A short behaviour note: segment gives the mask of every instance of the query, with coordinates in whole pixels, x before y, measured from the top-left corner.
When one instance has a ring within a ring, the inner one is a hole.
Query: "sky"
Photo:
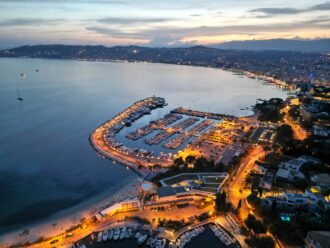
[[[278,38],[294,38],[303,39],[330,38],[330,1],[308,0],[165,0],[26,0],[0,0],[0,47],[7,48],[22,45],[45,44],[75,44],[104,45],[108,46],[121,45],[170,46],[215,44],[235,40],[269,39]]]

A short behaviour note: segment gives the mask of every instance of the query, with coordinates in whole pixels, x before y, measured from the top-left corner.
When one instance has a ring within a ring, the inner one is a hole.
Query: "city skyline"
[[[59,0],[55,1],[48,0],[44,1],[36,0],[29,1],[19,0],[0,0],[0,19],[0,47],[10,47],[28,44],[83,44],[112,46],[117,45],[173,46],[192,45],[204,45],[220,43],[235,40],[269,39],[280,38],[291,39],[295,38],[304,39],[329,38],[330,30],[330,1],[280,1],[272,2],[251,0],[235,2],[227,0],[223,2],[207,1],[201,3],[197,1],[167,1],[162,3],[142,0],[132,1],[102,0],[90,1],[86,0],[76,1]]]

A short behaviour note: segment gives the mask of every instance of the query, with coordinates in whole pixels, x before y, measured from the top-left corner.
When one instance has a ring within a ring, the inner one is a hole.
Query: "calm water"
[[[248,114],[240,109],[254,104],[257,98],[285,97],[287,93],[274,86],[264,85],[259,81],[235,76],[228,72],[206,68],[157,64],[113,63],[32,59],[10,59],[0,58],[0,65],[0,231],[6,226],[38,219],[83,201],[111,188],[115,191],[125,183],[136,177],[133,173],[98,156],[91,147],[88,140],[89,133],[97,126],[137,100],[153,95],[165,97],[169,104],[167,108],[156,112],[140,121],[138,125],[143,125],[152,118],[156,118],[174,107],[183,106],[201,110],[240,115]],[[17,88],[24,99],[23,103],[17,101]],[[28,74],[25,79],[20,76],[21,72]]]

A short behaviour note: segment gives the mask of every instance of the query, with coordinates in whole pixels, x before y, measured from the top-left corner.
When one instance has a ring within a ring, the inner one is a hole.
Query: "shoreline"
[[[51,237],[56,236],[64,232],[71,227],[82,223],[79,221],[83,218],[89,218],[96,214],[99,211],[107,207],[124,199],[132,198],[133,194],[129,194],[132,190],[136,188],[135,185],[138,179],[136,177],[132,182],[132,178],[128,178],[128,179],[116,186],[105,191],[78,204],[66,209],[64,209],[38,221],[31,224],[27,223],[22,225],[28,226],[29,231],[29,235],[21,235],[23,228],[17,228],[13,230],[6,231],[0,235],[0,245],[9,245],[31,241],[34,241],[40,237]],[[57,223],[55,228],[53,227],[53,223]]]
[[[1,58],[12,59],[45,59],[63,61],[63,60],[67,61],[90,62],[114,63],[130,63],[135,64],[133,63],[142,64],[156,64],[169,65],[182,66],[195,67],[213,69],[217,70],[218,69],[228,72],[230,72],[234,75],[242,75],[250,79],[259,80],[263,80],[263,81],[274,85],[280,87],[290,87],[291,84],[281,80],[265,76],[266,75],[260,75],[254,72],[245,70],[238,70],[236,69],[219,67],[203,65],[181,64],[162,62],[139,61],[118,60],[108,59],[83,59],[75,58],[77,59],[69,58],[53,58],[31,57],[8,57],[2,56],[4,57],[0,57],[1,60]],[[241,74],[236,74],[239,73]]]
[[[50,231],[54,228],[50,225],[55,221],[59,221],[61,219],[65,219],[69,217],[71,221],[79,221],[82,217],[86,215],[89,217],[89,210],[102,207],[105,204],[113,199],[119,194],[124,193],[130,186],[134,184],[136,180],[130,183],[125,181],[126,182],[121,183],[114,188],[107,189],[106,191],[102,192],[94,197],[88,198],[80,203],[71,207],[59,211],[44,218],[39,221],[37,221],[31,225],[32,227],[30,233],[32,233],[32,229],[43,229],[43,226],[47,226]],[[118,63],[122,62],[133,63],[163,64],[175,65],[178,66],[178,64],[163,63],[157,62],[154,63],[150,62],[146,62],[112,61],[87,60],[88,62],[93,62]],[[2,237],[10,235],[12,233],[16,234],[22,230],[15,230],[0,234],[0,244],[2,241]],[[190,65],[182,65],[185,66],[202,67],[204,68],[219,69],[230,72],[230,70],[226,70],[222,68],[211,67]],[[256,114],[254,111],[250,111],[253,113],[250,115],[239,117],[240,118],[247,118]],[[64,59],[54,59],[57,60],[84,61],[86,60]],[[118,165],[128,167],[125,163],[119,161],[121,164]],[[130,168],[134,173],[140,175],[134,169]],[[97,151],[93,145],[91,146],[95,149],[99,155],[104,156]],[[106,157],[107,159],[112,160],[118,161],[115,159]],[[115,194],[107,196],[111,191]],[[59,231],[60,227],[56,227],[56,230],[53,231]],[[47,58],[36,58],[39,59],[49,59]],[[44,231],[48,233],[46,234],[52,233],[48,231]],[[23,236],[22,238],[29,237],[27,236]],[[14,241],[15,239],[19,236],[15,236]],[[91,141],[89,136],[90,143]]]

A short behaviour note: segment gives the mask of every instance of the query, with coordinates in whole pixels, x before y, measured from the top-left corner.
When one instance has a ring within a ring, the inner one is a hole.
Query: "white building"
[[[307,163],[309,163],[316,164],[320,162],[316,159],[308,156],[299,156],[301,157],[290,160],[286,162],[282,162],[279,167],[280,167],[277,172],[276,175],[276,180],[279,179],[281,180],[292,181],[305,178],[304,174],[301,171],[302,166]]]
[[[321,202],[326,206],[324,207],[328,208],[329,207],[329,203],[323,196],[314,194],[310,191],[306,190],[304,194],[285,193],[282,195],[274,197],[275,196],[267,196],[266,198],[262,199],[262,204],[270,208],[275,200],[277,208],[283,209],[294,210],[298,209],[311,210],[318,208],[318,203]]]
[[[305,241],[305,247],[308,248],[329,248],[330,246],[330,231],[309,231],[307,234]]]
[[[323,174],[318,174],[311,177],[312,182],[314,182],[318,187],[326,189],[330,189],[330,175],[325,173],[321,173]]]

